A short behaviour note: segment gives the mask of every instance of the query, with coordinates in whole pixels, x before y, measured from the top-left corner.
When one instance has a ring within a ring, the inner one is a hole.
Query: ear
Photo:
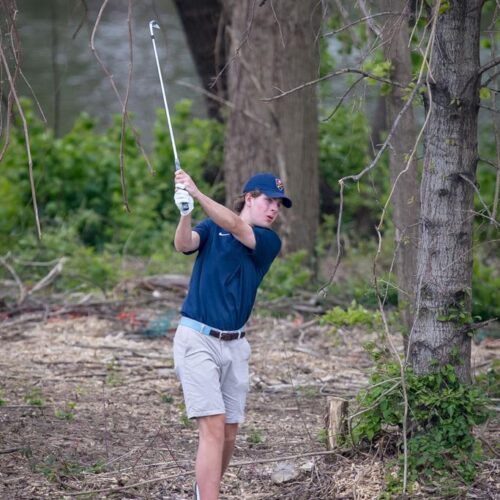
[[[254,198],[251,193],[246,193],[245,196],[245,205],[247,205],[251,206]]]

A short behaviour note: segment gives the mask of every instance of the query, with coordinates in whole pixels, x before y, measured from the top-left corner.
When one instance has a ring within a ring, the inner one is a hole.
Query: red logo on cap
[[[284,186],[281,180],[282,179],[276,178],[276,186],[280,191],[284,191]]]

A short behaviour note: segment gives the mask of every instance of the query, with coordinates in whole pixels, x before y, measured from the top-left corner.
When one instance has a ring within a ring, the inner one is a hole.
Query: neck
[[[246,205],[242,210],[239,215],[241,219],[251,226],[253,226],[254,225],[251,219],[249,211],[246,209]]]

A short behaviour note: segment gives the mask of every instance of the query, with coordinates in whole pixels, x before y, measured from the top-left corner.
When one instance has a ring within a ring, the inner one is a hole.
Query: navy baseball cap
[[[246,193],[254,191],[258,191],[272,198],[281,198],[283,206],[289,209],[292,205],[292,202],[289,198],[285,196],[285,189],[282,180],[270,173],[260,173],[251,177],[244,186],[243,193]]]

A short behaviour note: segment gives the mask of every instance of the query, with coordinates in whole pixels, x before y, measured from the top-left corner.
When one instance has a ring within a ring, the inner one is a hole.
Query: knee
[[[203,417],[199,419],[198,424],[199,429],[200,439],[208,441],[217,442],[223,442],[225,439],[224,416],[216,415],[218,416]]]
[[[231,435],[225,435],[224,437],[224,441],[225,445],[233,445],[235,442],[236,441],[235,436]]]
[[[226,424],[225,428],[224,437],[225,443],[231,444],[230,443],[235,443],[238,428],[238,424]]]

